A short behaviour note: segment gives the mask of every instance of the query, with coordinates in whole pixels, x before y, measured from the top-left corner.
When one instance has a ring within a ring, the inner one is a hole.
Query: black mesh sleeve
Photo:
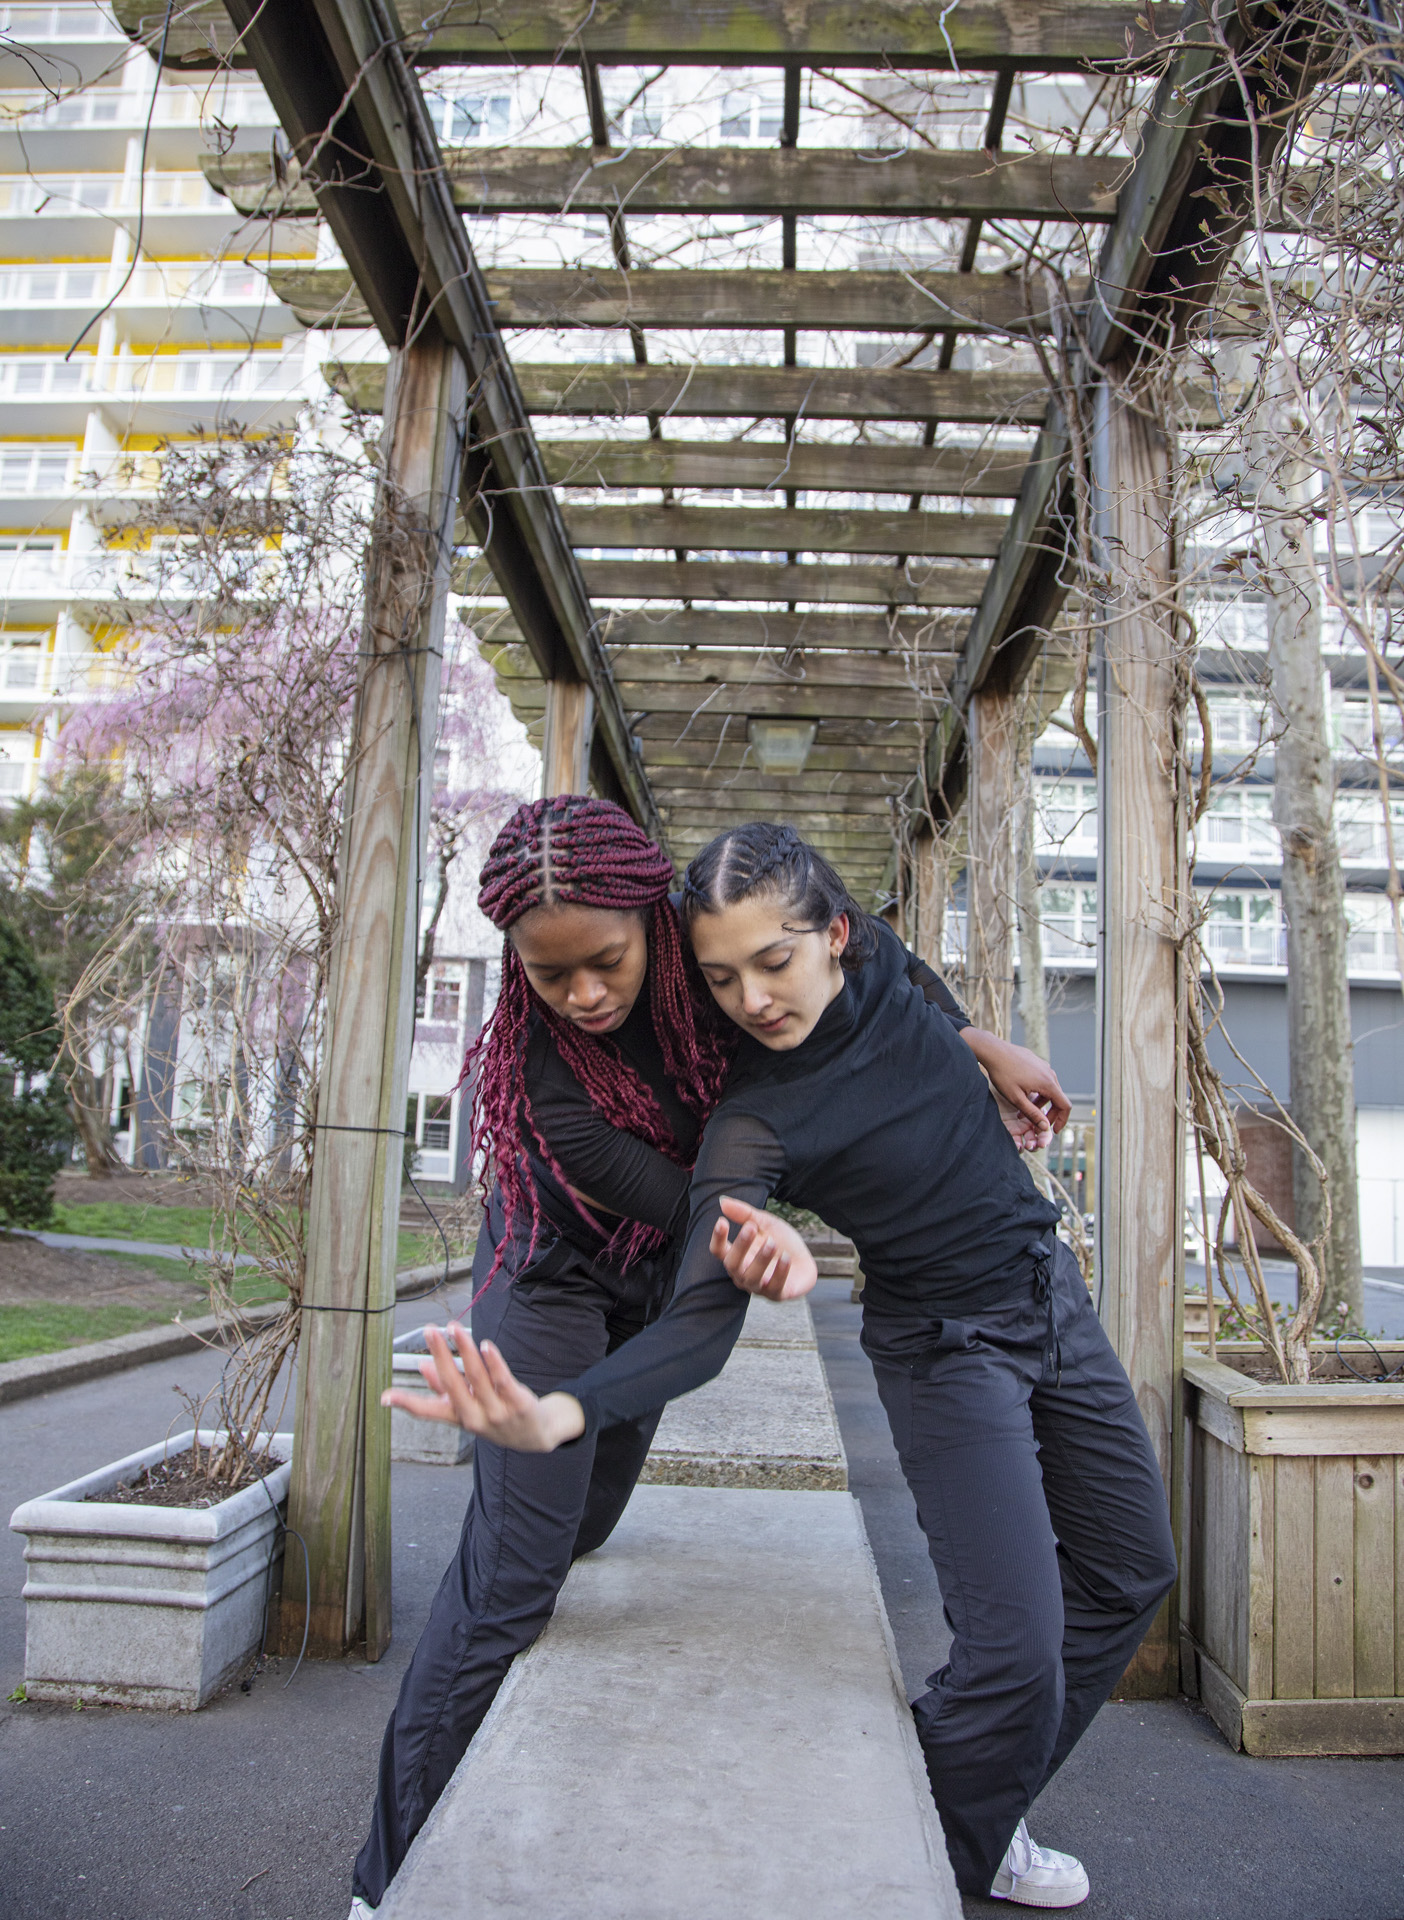
[[[587,1432],[643,1414],[706,1383],[721,1371],[742,1328],[750,1297],[733,1283],[708,1248],[723,1194],[763,1207],[784,1173],[784,1151],[768,1124],[749,1114],[728,1112],[724,1105],[709,1121],[692,1178],[687,1235],[672,1301],[659,1319],[562,1389],[575,1395],[585,1411]]]
[[[925,962],[907,949],[907,975],[921,990],[928,1003],[937,1005],[958,1032],[973,1024],[942,978]]]
[[[611,1212],[667,1230],[680,1210],[688,1192],[690,1173],[634,1135],[609,1124],[550,1045],[532,1048],[530,1101],[533,1120],[573,1186]]]

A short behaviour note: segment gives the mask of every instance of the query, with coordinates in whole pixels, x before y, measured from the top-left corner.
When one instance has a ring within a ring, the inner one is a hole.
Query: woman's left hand
[[[801,1236],[786,1222],[743,1201],[724,1196],[719,1199],[723,1217],[715,1224],[709,1245],[712,1256],[722,1262],[736,1286],[776,1301],[793,1300],[812,1290],[818,1278],[817,1264]],[[733,1238],[728,1236],[728,1221],[738,1225],[739,1231]]]
[[[1053,1135],[1064,1130],[1070,1113],[1070,1104],[1051,1065],[1029,1049],[1004,1040],[991,1033],[971,1027],[962,1030],[962,1036],[987,1075],[998,1100],[1003,1122],[1021,1151],[1035,1151],[1047,1146]]]

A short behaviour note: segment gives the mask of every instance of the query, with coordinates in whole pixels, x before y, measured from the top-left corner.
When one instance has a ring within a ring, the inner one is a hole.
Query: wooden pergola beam
[[[1042,425],[1048,403],[1044,384],[1027,373],[884,368],[737,367],[519,362],[515,370],[527,411],[539,416],[593,417],[770,418],[933,421],[942,423]],[[383,401],[384,366],[330,361],[322,370],[329,383],[358,411],[379,412]]]
[[[828,684],[793,686],[738,680],[732,682],[628,680],[617,681],[621,699],[637,723],[646,716],[728,716],[850,720],[863,723],[905,722],[915,729],[935,712],[940,699],[903,686],[870,688]],[[513,674],[494,661],[501,688],[520,713],[545,711],[545,682]]]
[[[979,558],[997,554],[1008,519],[1003,515],[866,510],[627,505],[567,506],[563,512],[568,536],[577,548],[691,549],[712,552],[760,552],[777,549],[813,553],[901,553],[934,557]]]
[[[953,659],[966,623],[960,618],[845,613],[701,609],[651,613],[611,610],[605,617],[601,638],[610,659],[617,659],[619,649],[712,649],[813,652],[838,649],[867,655],[889,653],[895,658],[918,654]],[[482,639],[502,643],[520,642],[521,637],[509,613],[483,610],[467,622]]]
[[[974,608],[982,598],[987,570],[982,566],[937,563],[911,571],[890,565],[754,562],[714,559],[639,561],[584,560],[581,566],[593,600],[734,601],[847,606]],[[471,560],[460,564],[455,577],[455,591],[465,594],[491,594],[496,591],[489,568]]]
[[[516,213],[734,214],[840,216],[867,212],[886,217],[986,217],[1105,223],[1115,217],[1117,188],[1131,165],[1125,157],[990,154],[914,147],[887,153],[790,147],[580,148],[462,148],[444,152],[445,167],[458,211],[481,216]],[[315,215],[317,202],[308,178],[279,182],[267,154],[241,153],[203,159],[205,176],[245,217]]]
[[[1126,0],[1090,0],[1084,5],[1050,4],[1050,0],[963,0],[960,6],[936,12],[897,0],[752,0],[744,9],[715,0],[682,8],[651,0],[605,0],[584,10],[573,0],[516,0],[509,10],[486,9],[474,0],[455,0],[430,12],[417,0],[397,0],[393,13],[403,54],[421,66],[555,64],[584,56],[599,64],[679,64],[753,67],[794,65],[977,70],[1006,67],[1019,72],[1074,72],[1093,62],[1116,61],[1151,50],[1154,38]],[[167,64],[191,69],[250,64],[246,46],[237,40],[218,0],[196,0],[169,19]],[[126,32],[155,48],[169,15],[155,0],[116,0],[114,11]]]
[[[689,784],[695,780],[724,782],[744,773],[747,780],[755,783],[756,791],[766,791],[766,778],[754,766],[754,756],[743,735],[733,726],[724,739],[704,740],[687,735],[668,739],[655,736],[644,741],[644,752],[651,779],[666,783],[685,778]],[[830,724],[821,721],[816,744],[810,751],[802,779],[818,778],[847,781],[888,780],[903,786],[910,774],[911,758],[905,746],[872,740],[856,746],[837,742]]]
[[[829,492],[912,494],[997,498],[1019,495],[1028,451],[1006,448],[964,448],[739,440],[686,442],[659,438],[634,442],[561,440],[540,442],[548,477],[558,486],[582,488],[732,488]]]
[[[823,780],[767,780],[751,769],[744,786],[735,779],[729,787],[722,780],[706,786],[681,784],[679,780],[656,781],[652,791],[660,806],[690,806],[701,813],[711,807],[722,812],[782,812],[793,821],[806,812],[844,812],[848,814],[870,814],[885,821],[895,797],[890,784],[859,787],[851,777],[839,785],[831,777]]]
[[[939,682],[952,663],[953,655],[923,651],[911,664],[900,654],[828,652],[791,654],[780,648],[767,653],[710,649],[699,651],[630,646],[612,653],[612,664],[619,684],[687,685],[699,690],[722,685],[739,690],[782,688],[799,693],[836,688],[911,688],[916,680],[925,692]]]
[[[943,330],[961,334],[991,334],[1018,339],[1049,331],[1050,317],[1042,281],[1026,289],[1006,275],[950,272],[723,270],[657,269],[629,275],[606,268],[493,268],[484,276],[498,326],[507,329],[627,328],[846,331],[892,333]],[[273,292],[308,328],[365,326],[369,311],[352,275],[342,268],[272,267],[267,274]],[[1074,286],[1074,300],[1086,290]]]

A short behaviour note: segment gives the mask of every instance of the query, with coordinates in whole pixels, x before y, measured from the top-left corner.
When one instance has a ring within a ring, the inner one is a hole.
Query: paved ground
[[[1364,1271],[1365,1326],[1370,1333],[1392,1339],[1404,1338],[1404,1269],[1393,1267],[1371,1267]],[[1274,1299],[1280,1305],[1295,1305],[1297,1297],[1297,1270],[1289,1263],[1281,1261],[1264,1261],[1264,1272]],[[1187,1285],[1202,1291],[1204,1284],[1202,1263],[1186,1261]],[[1244,1282],[1243,1297],[1247,1298],[1251,1290]]]
[[[343,1920],[350,1861],[363,1833],[381,1728],[461,1519],[469,1470],[403,1466],[394,1469],[396,1642],[377,1667],[353,1660],[304,1667],[285,1691],[288,1662],[194,1716],[0,1705],[0,1910],[7,1920]],[[1210,1722],[1187,1704],[1109,1706],[1035,1812],[1035,1835],[1081,1853],[1094,1879],[1086,1920],[1404,1920],[1404,1761],[1253,1761],[1231,1754]],[[858,1317],[843,1283],[823,1282],[814,1317],[906,1678],[913,1692],[942,1658],[945,1639],[935,1582],[857,1340]],[[199,1354],[0,1409],[0,1520],[22,1499],[151,1441],[180,1411],[171,1387],[211,1385],[218,1361]],[[0,1541],[0,1697],[16,1687],[24,1666],[21,1543],[6,1531]],[[1010,1908],[970,1900],[969,1920],[992,1920]],[[401,1329],[423,1322],[426,1305],[408,1304],[396,1316]]]

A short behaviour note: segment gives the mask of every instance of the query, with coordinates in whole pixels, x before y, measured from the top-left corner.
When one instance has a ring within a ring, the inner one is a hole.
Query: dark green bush
[[[22,933],[11,923],[0,917],[0,1226],[45,1227],[53,1218],[53,1184],[65,1160],[72,1130],[65,1094],[53,1068],[59,1042],[53,993]]]

